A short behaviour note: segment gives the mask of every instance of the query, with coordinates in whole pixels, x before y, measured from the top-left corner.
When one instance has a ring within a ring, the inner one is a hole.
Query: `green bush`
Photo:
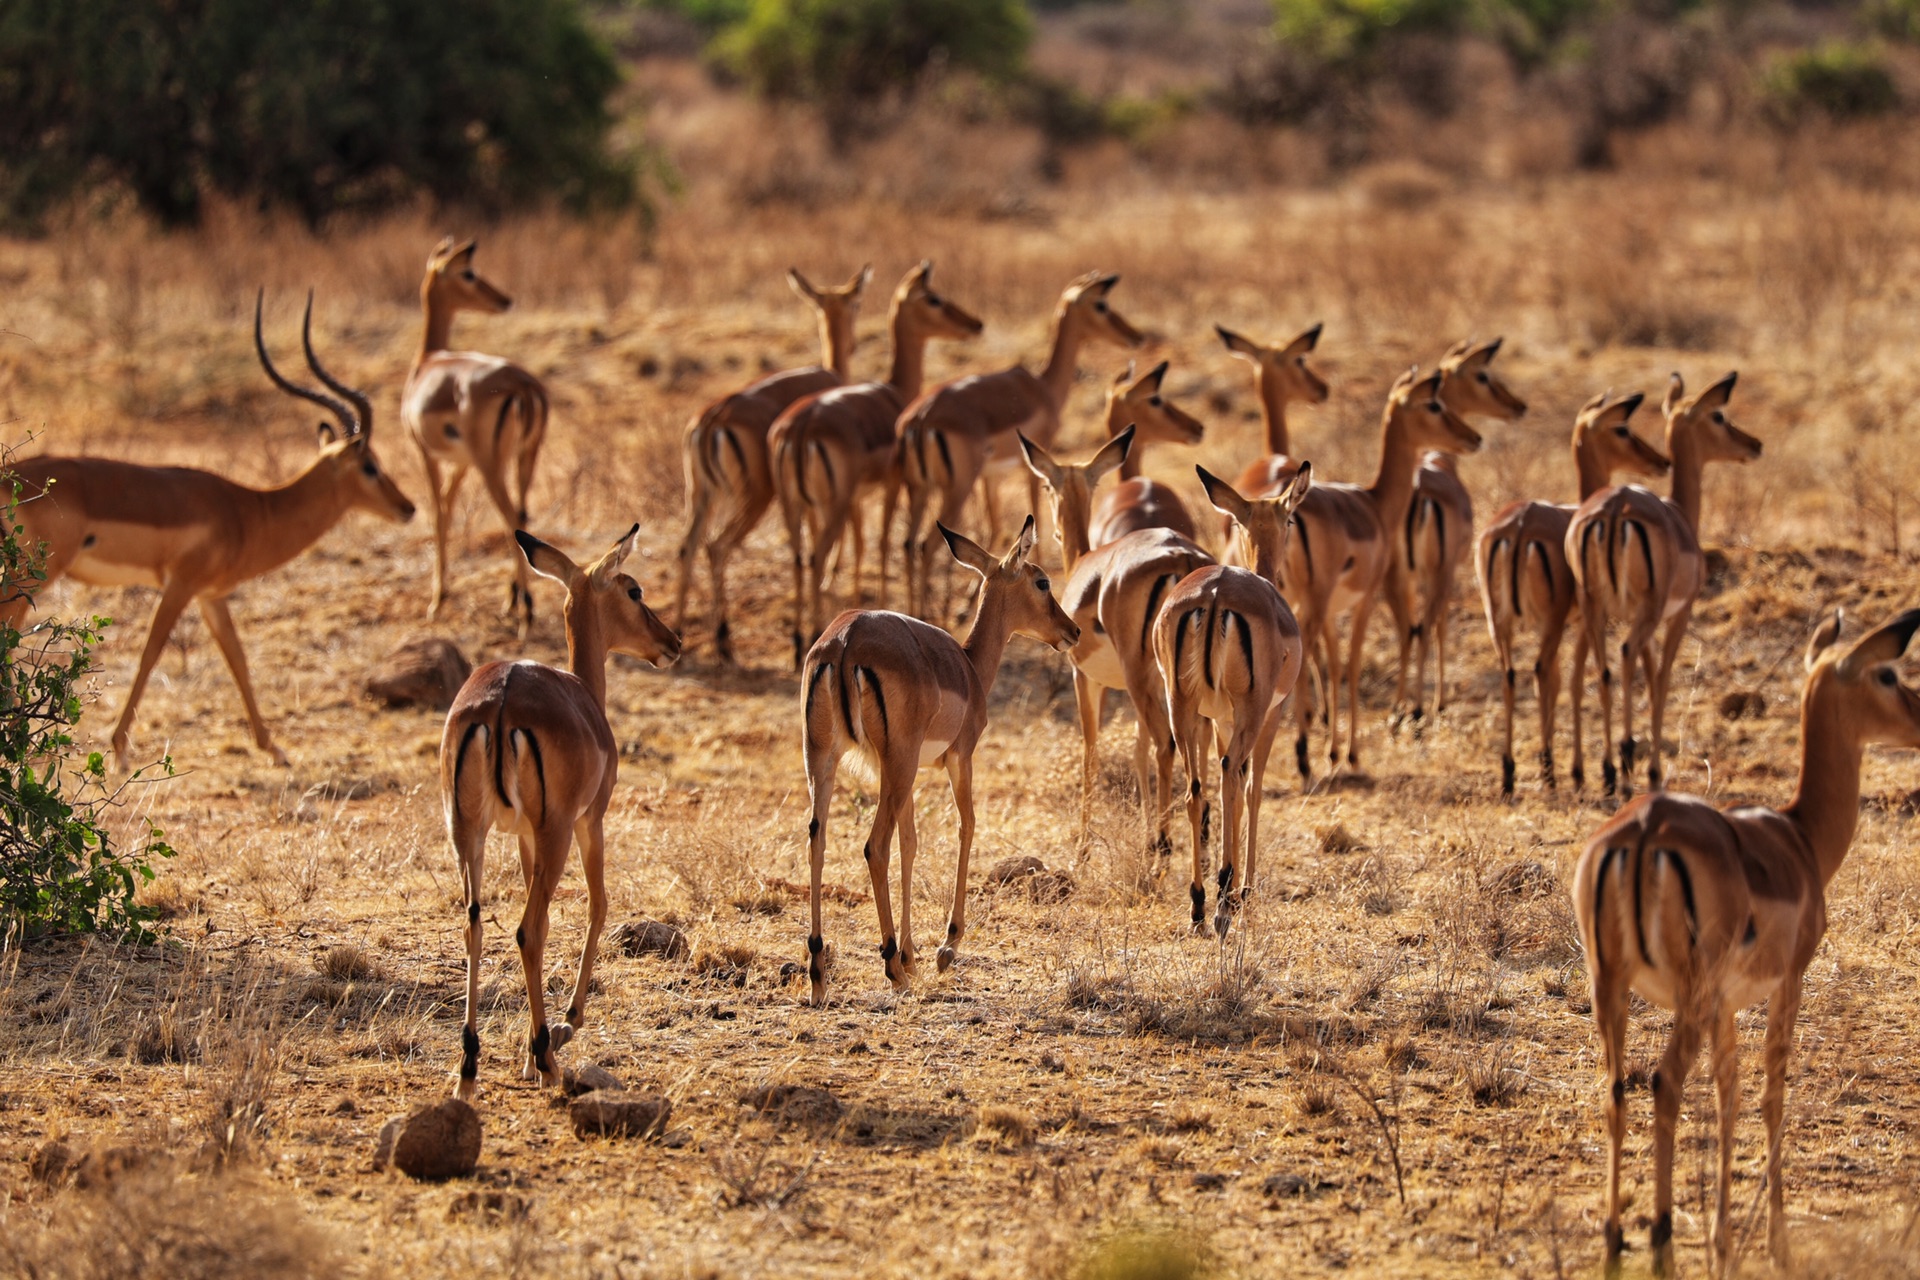
[[[134,901],[138,885],[153,880],[153,863],[174,853],[150,823],[131,850],[113,842],[107,820],[136,774],[116,786],[108,781],[104,759],[98,751],[81,756],[70,735],[81,714],[93,650],[109,620],[97,617],[84,622],[47,622],[24,634],[0,621],[0,938],[97,931],[143,938],[157,912]],[[31,598],[44,578],[38,549],[25,545],[15,514],[19,488],[11,475],[0,473],[8,500],[0,511],[0,602]]]
[[[1023,70],[1033,31],[1032,19],[1022,0],[755,0],[748,15],[719,34],[714,47],[718,60],[767,96],[803,98],[824,103],[836,123],[845,125],[855,109],[908,90],[935,60],[1000,81],[1014,80]]]
[[[1769,113],[1782,122],[1791,123],[1816,110],[1836,118],[1853,118],[1887,113],[1899,105],[1899,96],[1882,51],[1874,44],[1834,41],[1809,49],[1780,54],[1773,58],[1762,73],[1762,86]]]
[[[635,167],[608,153],[608,98],[620,81],[619,67],[573,0],[464,0],[452,4],[381,0],[12,0],[0,7],[0,211],[18,223],[101,181],[118,184],[169,224],[192,222],[206,190],[292,206],[316,223],[334,211],[387,205],[419,194],[493,208],[557,198],[576,208],[621,204],[635,196]]]
[[[1275,32],[1280,41],[1313,59],[1334,64],[1352,64],[1366,60],[1391,35],[1409,33],[1451,34],[1465,29],[1474,15],[1475,0],[1274,0]]]

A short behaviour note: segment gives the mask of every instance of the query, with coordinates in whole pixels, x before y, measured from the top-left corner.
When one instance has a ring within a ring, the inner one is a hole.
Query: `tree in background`
[[[268,0],[13,0],[0,7],[0,211],[17,224],[31,222],[73,194],[116,183],[167,224],[192,223],[207,190],[294,208],[315,225],[335,211],[376,208],[418,195],[497,208],[555,199],[577,209],[623,205],[636,197],[635,165],[610,153],[608,99],[621,80],[619,67],[574,0],[311,0],[293,5]]]
[[[935,63],[973,71],[1001,83],[1022,75],[1033,36],[1033,22],[1024,0],[754,0],[741,16],[727,17],[729,7],[710,0],[679,0],[715,13],[724,23],[713,47],[719,61],[767,96],[810,99],[821,104],[836,135],[843,139],[865,111],[911,90],[922,73]]]

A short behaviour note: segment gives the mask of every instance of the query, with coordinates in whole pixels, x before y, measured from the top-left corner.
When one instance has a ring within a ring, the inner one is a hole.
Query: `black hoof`
[[[1615,795],[1617,790],[1617,775],[1615,767],[1611,760],[1603,762],[1603,793],[1610,797]]]
[[[1503,761],[1502,795],[1511,800],[1515,791],[1516,773],[1515,762],[1511,756],[1504,756]]]
[[[1205,890],[1200,884],[1190,884],[1190,895],[1192,906],[1192,925],[1195,930],[1202,930],[1204,922]]]

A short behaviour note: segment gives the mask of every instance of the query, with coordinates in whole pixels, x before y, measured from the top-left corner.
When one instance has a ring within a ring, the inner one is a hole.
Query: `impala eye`
[[[1897,677],[1895,672],[1890,668],[1883,668],[1880,673],[1878,678],[1880,683],[1884,686],[1891,687],[1897,683]]]
[[[1617,436],[1624,438],[1629,435],[1629,430],[1624,424],[1614,427],[1614,431]]]
[[[642,591],[637,585],[629,590],[628,594],[628,598],[633,601],[638,602],[642,600]]]
[[[937,307],[943,304],[938,295],[931,293],[927,293],[926,298],[928,305]]]
[[[1483,384],[1488,384],[1490,380],[1488,374],[1484,371],[1476,374],[1477,381]]]
[[[1043,576],[1035,579],[1035,584],[1038,590],[1045,592],[1050,591],[1050,580]]]
[[[470,269],[462,271],[462,278],[470,282],[476,279],[475,273]]]
[[[1724,412],[1716,410],[1712,415],[1712,420],[1718,424],[1724,424],[1726,420]]]
[[[1436,400],[1430,400],[1427,405],[1427,411],[1436,415],[1441,412],[1441,404]]]
[[[370,478],[377,478],[379,474],[377,466],[372,461],[368,461],[363,464],[362,470],[364,474]]]
[[[1154,407],[1162,407],[1163,401],[1161,396],[1155,395],[1149,399],[1149,404]]]
[[[1104,301],[1097,301],[1094,305],[1096,311],[1104,313],[1109,310],[1108,304]]]

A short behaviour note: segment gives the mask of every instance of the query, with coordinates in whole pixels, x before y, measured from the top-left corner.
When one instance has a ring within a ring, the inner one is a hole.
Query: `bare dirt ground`
[[[368,667],[412,633],[448,634],[474,659],[564,656],[556,587],[540,583],[536,631],[522,646],[502,621],[506,543],[478,501],[467,502],[448,617],[425,625],[430,532],[350,516],[309,554],[240,594],[234,611],[290,771],[252,750],[229,676],[197,617],[184,622],[139,710],[137,755],[171,754],[179,776],[139,793],[180,853],[152,888],[172,935],[151,949],[55,940],[6,955],[0,984],[0,1216],[22,1274],[110,1274],[87,1241],[207,1223],[227,1249],[202,1274],[764,1275],[1582,1275],[1597,1267],[1604,1146],[1583,972],[1563,885],[1607,802],[1536,781],[1531,697],[1522,700],[1520,799],[1498,800],[1497,685],[1469,574],[1459,585],[1450,707],[1419,734],[1386,732],[1392,658],[1383,612],[1374,621],[1362,771],[1302,794],[1281,758],[1268,778],[1256,905],[1226,945],[1189,935],[1182,859],[1164,876],[1145,852],[1128,782],[1131,713],[1110,717],[1096,825],[1078,839],[1078,738],[1065,659],[1015,640],[980,753],[972,928],[959,966],[895,996],[882,980],[859,846],[871,803],[845,771],[830,838],[832,1004],[815,1011],[781,967],[804,958],[804,790],[784,624],[785,558],[770,520],[735,568],[741,671],[716,668],[702,626],[669,672],[617,658],[608,685],[623,771],[609,819],[612,920],[671,919],[691,938],[685,959],[604,955],[584,1031],[565,1053],[674,1100],[664,1142],[577,1140],[554,1098],[517,1079],[525,1000],[511,937],[522,898],[510,845],[496,839],[488,874],[480,1173],[440,1187],[370,1170],[373,1135],[388,1116],[445,1093],[456,1059],[465,955],[437,784],[438,714],[378,711],[358,693]],[[1148,462],[1198,500],[1193,463],[1228,473],[1258,449],[1251,381],[1211,335],[1214,320],[1269,338],[1327,321],[1317,361],[1336,393],[1293,425],[1318,475],[1370,478],[1381,399],[1396,373],[1470,333],[1508,335],[1501,368],[1534,408],[1462,467],[1483,518],[1512,496],[1569,497],[1572,410],[1603,386],[1659,393],[1674,367],[1695,384],[1738,366],[1735,418],[1767,443],[1762,461],[1708,473],[1705,541],[1725,553],[1681,655],[1670,717],[1675,786],[1726,801],[1785,802],[1797,767],[1799,654],[1814,616],[1837,603],[1874,622],[1920,595],[1904,520],[1914,474],[1900,435],[1912,396],[1911,199],[1827,183],[1760,195],[1728,179],[1573,178],[1516,194],[1406,186],[1405,176],[1326,191],[1223,197],[1142,188],[1000,221],[871,206],[723,213],[694,193],[644,254],[631,230],[520,222],[483,238],[479,267],[522,300],[510,316],[461,321],[460,342],[521,356],[553,385],[556,421],[533,505],[537,532],[583,554],[640,520],[636,574],[663,605],[679,530],[678,429],[695,406],[767,369],[811,360],[812,336],[778,279],[789,263],[830,279],[872,259],[878,299],[919,256],[990,327],[979,343],[934,349],[934,376],[1039,357],[1057,288],[1088,266],[1122,271],[1116,302],[1172,364],[1169,393],[1209,423],[1206,444]],[[291,352],[296,287],[318,283],[321,351],[377,395],[379,452],[416,501],[425,490],[392,408],[416,332],[411,290],[439,227],[406,219],[316,243],[236,216],[195,240],[81,228],[53,243],[0,245],[0,399],[29,447],[186,462],[267,484],[302,466],[311,424],[254,370],[243,326],[255,283],[270,285],[270,340]],[[1830,934],[1810,972],[1789,1121],[1788,1204],[1805,1274],[1913,1274],[1920,1098],[1908,1066],[1920,1046],[1920,872],[1911,849],[1918,780],[1911,754],[1870,752],[1859,838],[1832,894]],[[176,1155],[167,1172],[102,1190],[49,1191],[28,1176],[29,1153],[55,1136]],[[46,607],[116,616],[85,731],[105,741],[154,597],[64,585]],[[1704,1268],[1711,1091],[1695,1076],[1680,1147],[1682,1265]],[[953,809],[931,777],[920,791],[922,935],[938,925],[952,893]],[[1740,1124],[1735,1181],[1749,1271],[1758,1272],[1761,1128],[1753,1105]],[[1093,442],[1100,391],[1124,357],[1093,350],[1068,416],[1065,453]],[[1072,879],[1064,901],[985,879],[997,859],[1030,853]],[[766,1083],[827,1090],[821,1112],[774,1120],[740,1103]],[[1650,1097],[1632,1093],[1631,1214],[1651,1202]],[[558,901],[549,967],[569,970],[586,922],[577,872]],[[1195,1270],[1097,1270],[1157,1238]],[[860,375],[883,364],[879,300],[861,321]],[[1643,1010],[1630,1048],[1650,1061],[1666,1022]],[[1740,1019],[1750,1090],[1764,1012]],[[241,1152],[225,1174],[196,1157],[210,1137]],[[266,1237],[302,1243],[275,1263]]]

